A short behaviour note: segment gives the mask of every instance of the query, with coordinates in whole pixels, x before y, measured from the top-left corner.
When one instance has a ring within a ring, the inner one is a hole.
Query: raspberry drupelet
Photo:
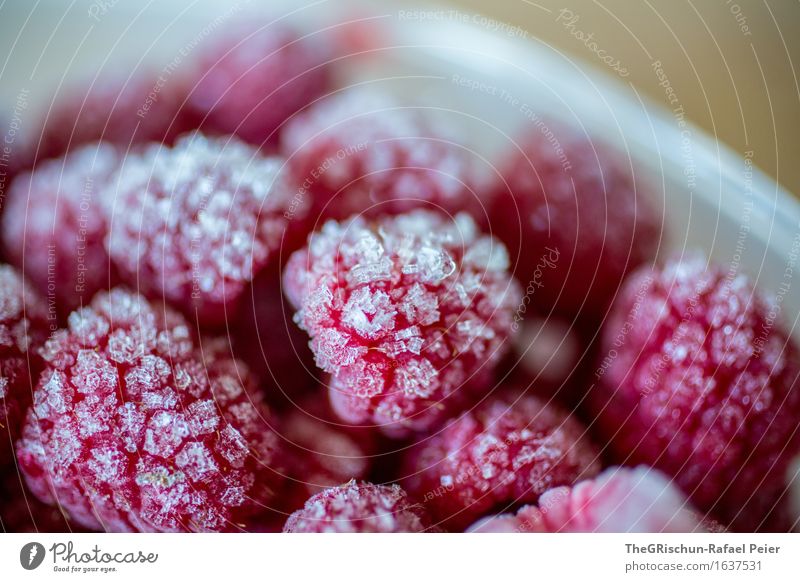
[[[472,397],[488,388],[492,371],[508,347],[512,315],[520,296],[518,284],[509,276],[506,251],[500,242],[480,233],[471,217],[461,213],[453,219],[434,212],[419,210],[370,222],[360,216],[341,223],[331,221],[309,238],[309,246],[291,256],[284,273],[284,288],[288,298],[298,309],[295,319],[309,334],[318,367],[332,374],[329,391],[334,410],[346,423],[378,426],[390,437],[403,437],[414,431],[423,431],[459,412]]]
[[[298,182],[315,200],[315,217],[341,220],[358,213],[373,217],[383,214],[395,214],[417,208],[437,209],[452,213],[467,211],[482,224],[486,222],[483,194],[490,186],[488,167],[466,149],[418,108],[401,105],[383,94],[357,90],[335,95],[312,106],[287,124],[281,139],[281,152],[287,157]]]
[[[19,466],[31,491],[43,502],[60,505],[76,523],[89,529],[111,531],[219,531],[247,529],[274,496],[277,474],[278,439],[270,424],[269,412],[257,395],[257,386],[244,365],[225,356],[216,345],[195,347],[186,321],[176,312],[149,304],[143,297],[119,288],[97,294],[90,306],[70,314],[68,328],[55,332],[42,349],[45,365],[17,447]]]
[[[32,389],[42,364],[36,351],[47,338],[48,328],[48,314],[45,302],[12,266],[0,264],[0,467],[12,461],[13,455],[11,444],[16,437],[26,409],[30,402]]]
[[[600,468],[597,450],[587,439],[584,428],[571,416],[535,397],[512,390],[488,398],[474,409],[449,422],[444,429],[409,449],[404,462],[403,483],[409,492],[421,501],[437,521],[449,530],[458,531],[491,511],[526,502],[535,502],[546,490],[594,476]]]
[[[104,197],[110,217],[107,250],[124,281],[153,299],[167,301],[204,326],[220,325],[236,317],[242,296],[260,270],[276,259],[283,245],[291,246],[290,239],[303,236],[302,225],[307,208],[304,200],[295,198],[296,190],[287,178],[281,158],[261,156],[256,149],[234,138],[208,138],[196,132],[181,137],[172,148],[152,145],[139,154],[129,154],[119,172],[112,180],[113,192]]]
[[[212,44],[201,54],[194,73],[196,82],[189,97],[189,105],[200,119],[202,131],[217,134],[235,134],[245,141],[259,146],[277,141],[277,131],[287,119],[328,90],[331,83],[331,67],[328,61],[335,56],[335,44],[317,35],[303,35],[298,31],[282,23],[268,23],[238,22],[228,28],[226,35],[218,42]]]
[[[548,121],[548,125],[538,126],[519,137],[501,165],[502,180],[492,198],[491,225],[508,248],[514,273],[520,281],[534,291],[534,304],[539,312],[547,314],[552,310],[570,320],[578,316],[585,321],[596,322],[602,319],[627,273],[654,256],[661,233],[661,219],[650,196],[624,156],[606,144],[593,140],[573,128]]]
[[[652,465],[672,477],[698,508],[741,531],[788,529],[788,513],[784,497],[790,460],[800,449],[797,420],[800,409],[800,361],[797,348],[776,322],[779,306],[755,289],[747,276],[707,262],[701,254],[671,259],[661,268],[640,270],[628,281],[603,332],[599,384],[590,396],[590,414],[597,417],[599,433],[609,442],[617,462]]]
[[[524,506],[514,514],[504,514],[483,519],[471,526],[468,531],[484,533],[514,533],[559,532],[584,533],[669,533],[702,532],[706,529],[681,492],[665,476],[654,470],[643,466],[632,469],[611,467],[595,478],[581,482],[572,487],[563,486],[551,489],[542,494],[537,505]]]
[[[41,291],[53,294],[58,315],[65,317],[76,308],[87,305],[96,292],[114,285],[115,275],[104,246],[107,228],[100,198],[106,193],[109,180],[121,161],[120,155],[114,146],[101,143],[79,147],[62,159],[44,161],[31,173],[19,175],[10,192],[8,208],[0,221],[3,244],[14,263],[25,271],[25,275]]]
[[[291,515],[284,526],[284,532],[289,533],[417,533],[432,531],[430,519],[422,505],[412,501],[399,485],[376,485],[352,481],[346,484],[325,490],[311,497],[302,508]]]

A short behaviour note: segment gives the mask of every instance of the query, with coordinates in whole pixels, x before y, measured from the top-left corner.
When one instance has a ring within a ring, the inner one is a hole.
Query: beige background
[[[564,7],[580,18],[573,28],[593,34],[599,46],[622,62],[631,74],[624,79],[658,102],[666,103],[666,97],[650,64],[659,59],[690,119],[742,154],[750,149],[756,165],[796,195],[800,194],[800,94],[796,67],[800,65],[800,0],[598,0],[504,0],[493,2],[482,0],[451,0],[459,9],[482,12],[511,25],[521,27],[531,35],[574,58],[603,67],[597,57],[556,20]]]

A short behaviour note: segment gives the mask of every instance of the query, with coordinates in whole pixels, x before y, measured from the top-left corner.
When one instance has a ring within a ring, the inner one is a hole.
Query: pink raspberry
[[[505,248],[492,237],[481,235],[472,219],[463,213],[452,219],[429,211],[422,210],[369,222],[359,216],[343,223],[329,222],[309,239],[309,247],[292,255],[283,274],[286,297],[299,309],[294,320],[309,333],[317,365],[331,374],[330,395],[335,412],[348,423],[378,425],[387,435],[398,437],[429,428],[462,409],[468,399],[487,387],[492,371],[508,347],[512,314],[519,297],[518,285],[508,274]]]
[[[655,256],[661,230],[660,217],[642,191],[644,186],[636,180],[627,160],[619,153],[569,127],[543,123],[518,138],[518,147],[508,153],[509,158],[501,172],[505,182],[498,185],[491,214],[493,228],[508,247],[515,274],[527,289],[539,311],[546,313],[553,309],[570,320],[579,314],[585,319],[600,320],[614,297],[626,273]]]
[[[76,523],[90,529],[114,531],[215,531],[244,529],[273,496],[277,437],[269,425],[269,412],[257,396],[253,378],[244,366],[223,355],[216,345],[196,349],[187,322],[175,312],[148,304],[141,296],[119,289],[97,294],[90,306],[70,314],[68,328],[55,333],[41,351],[46,362],[17,449],[19,465],[32,492],[43,502],[61,505]]]
[[[395,214],[422,207],[454,213],[466,210],[482,223],[487,212],[480,197],[489,184],[486,169],[476,157],[454,143],[452,138],[417,109],[403,106],[382,95],[360,91],[350,91],[319,102],[289,122],[282,135],[281,146],[303,191],[315,201],[316,215],[341,220],[355,214],[365,213],[372,217],[384,214]]]
[[[52,109],[42,112],[43,118],[40,128],[31,135],[29,164],[36,160],[61,157],[81,145],[101,140],[127,148],[132,145],[153,142],[172,143],[178,135],[194,128],[196,124],[184,104],[189,87],[187,78],[179,75],[164,77],[150,70],[130,74],[101,73],[95,78],[86,78],[83,83],[70,86],[64,93],[54,97]]]
[[[574,419],[554,406],[546,404],[536,397],[511,391],[489,398],[474,409],[449,422],[443,430],[409,450],[405,460],[404,473],[408,476],[404,483],[409,492],[424,503],[435,519],[451,530],[459,530],[491,511],[518,503],[535,502],[546,490],[562,485],[571,485],[581,479],[594,476],[599,470],[597,450],[587,440],[584,428]]]
[[[289,485],[286,504],[292,511],[302,506],[306,500],[324,489],[367,477],[372,463],[371,454],[374,448],[374,440],[368,432],[360,429],[341,425],[336,422],[327,403],[315,396],[304,399],[297,408],[285,414],[281,424],[281,435],[286,458],[287,471],[291,481]]]
[[[282,159],[262,157],[257,150],[233,138],[208,138],[195,133],[184,136],[171,148],[154,145],[137,154],[129,155],[114,182],[116,193],[107,197],[111,217],[106,247],[124,280],[151,298],[164,299],[204,325],[218,325],[235,316],[242,296],[257,273],[277,257],[283,245],[289,245],[305,215],[304,201],[295,198],[295,189],[284,176]]]
[[[755,290],[747,276],[710,264],[700,255],[669,260],[662,268],[640,270],[626,285],[603,332],[598,388],[591,396],[591,412],[598,417],[598,429],[610,443],[618,462],[650,464],[671,476],[696,505],[739,530],[786,529],[787,510],[782,500],[790,458],[800,450],[800,433],[796,430],[800,406],[800,359],[793,341],[775,324],[781,306]]]
[[[563,486],[548,490],[539,497],[538,506],[531,505],[522,507],[516,514],[504,514],[483,519],[470,527],[468,531],[486,533],[514,532],[519,533],[544,532],[601,533],[668,533],[701,532],[705,529],[681,492],[661,473],[640,465],[636,469],[609,468],[594,479],[581,482],[572,487]]]
[[[284,532],[291,533],[418,533],[431,530],[430,519],[421,505],[414,503],[399,485],[376,485],[352,481],[346,484],[325,490],[311,497],[302,508],[291,515],[284,526]]]
[[[109,180],[120,162],[120,156],[113,146],[106,144],[94,144],[81,147],[61,159],[49,160],[38,165],[35,172],[19,176],[10,192],[8,208],[2,219],[2,241],[15,264],[24,268],[27,277],[52,299],[59,314],[65,317],[73,310],[88,303],[97,291],[114,284],[115,276],[103,243],[107,229],[98,198],[106,193]]]
[[[15,269],[10,266],[0,264],[0,467],[13,459],[10,444],[16,437],[26,409],[31,399],[31,387],[41,367],[41,362],[35,351],[45,341],[48,330],[48,313],[45,303]]]
[[[209,133],[235,134],[245,141],[258,145],[277,140],[276,132],[287,119],[328,90],[330,83],[330,61],[334,56],[330,43],[316,35],[302,36],[300,32],[280,23],[265,25],[242,22],[233,25],[221,41],[213,44],[201,56],[197,64],[196,83],[189,97],[189,105],[202,120],[202,129]]]

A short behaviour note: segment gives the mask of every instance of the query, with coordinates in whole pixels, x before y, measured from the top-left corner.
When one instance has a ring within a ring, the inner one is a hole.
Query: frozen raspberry
[[[229,27],[229,31],[221,41],[213,44],[200,57],[196,73],[197,81],[189,97],[189,105],[202,120],[202,130],[210,133],[235,134],[245,141],[258,145],[277,140],[276,132],[287,119],[328,90],[330,83],[330,66],[328,61],[334,56],[331,46],[316,35],[303,36],[297,31],[283,24],[273,23],[266,25],[241,22]]]
[[[462,409],[468,397],[486,388],[493,370],[507,348],[512,315],[519,298],[518,284],[508,275],[506,249],[493,238],[480,234],[471,218],[461,213],[454,220],[434,212],[420,210],[371,223],[358,216],[344,223],[327,222],[320,232],[311,235],[307,248],[292,255],[284,272],[284,287],[288,298],[298,309],[295,319],[309,334],[318,367],[331,374],[330,395],[335,411],[346,423],[379,425],[386,434],[397,437],[427,429]]]
[[[778,305],[756,291],[747,276],[710,264],[700,255],[670,260],[663,268],[638,271],[626,285],[603,332],[599,385],[591,396],[591,413],[597,416],[599,432],[611,443],[617,462],[650,464],[671,476],[696,505],[739,530],[783,529],[789,513],[781,500],[787,483],[787,471],[791,457],[800,450],[800,434],[796,429],[800,406],[800,360],[796,347],[777,324]]]
[[[304,507],[291,515],[284,526],[284,532],[291,533],[418,533],[430,530],[430,519],[421,505],[414,503],[399,485],[377,485],[352,482],[322,491],[309,499]]]
[[[459,530],[493,510],[525,502],[535,502],[546,490],[562,485],[571,485],[581,479],[594,476],[599,470],[597,451],[585,438],[585,430],[577,421],[554,406],[546,404],[536,397],[511,391],[489,398],[474,409],[451,421],[443,430],[409,450],[405,462],[406,486],[410,493],[422,501],[434,517],[449,529]]]
[[[81,145],[101,140],[119,145],[126,149],[132,145],[152,142],[171,143],[180,134],[194,128],[196,124],[184,105],[189,86],[187,79],[179,75],[162,76],[152,70],[131,74],[104,73],[68,88],[63,94],[54,96],[52,109],[43,112],[42,126],[32,136],[32,143],[27,144],[32,161],[60,157]]]
[[[76,308],[87,304],[98,290],[114,284],[115,276],[103,243],[107,229],[99,198],[106,192],[109,179],[121,161],[115,147],[105,144],[92,144],[75,150],[64,158],[40,163],[34,172],[19,176],[10,192],[8,208],[2,219],[2,241],[14,263],[25,270],[25,274],[38,288],[52,298],[60,315],[65,316]]]
[[[42,365],[35,351],[45,340],[48,332],[46,304],[34,291],[30,283],[26,282],[15,269],[7,265],[0,265],[0,468],[13,458],[10,444],[17,437],[18,429],[31,398],[32,386]]]
[[[283,245],[294,236],[294,227],[302,223],[306,208],[303,201],[295,198],[296,191],[284,175],[282,159],[262,157],[257,150],[233,138],[208,138],[194,132],[180,138],[173,149],[154,144],[139,155],[129,155],[114,181],[115,192],[105,197],[109,201],[111,218],[106,246],[123,279],[151,298],[169,302],[202,324],[218,325],[235,316],[242,296],[256,274],[278,255]]]
[[[244,365],[224,356],[214,345],[195,348],[186,321],[175,312],[155,308],[138,295],[119,289],[99,293],[88,307],[69,315],[69,328],[56,332],[41,351],[47,365],[41,376],[17,449],[18,462],[32,492],[43,502],[61,505],[74,521],[87,528],[114,531],[211,531],[243,529],[273,496],[277,436],[270,428],[268,411],[257,397],[254,382]]]
[[[511,532],[524,533],[532,532],[613,533],[668,533],[701,532],[705,529],[681,492],[663,475],[642,465],[636,469],[616,468],[608,469],[594,479],[581,482],[572,487],[563,486],[548,490],[539,497],[538,506],[525,506],[515,514],[505,514],[484,519],[472,526],[469,531],[489,533]]]
[[[371,464],[371,453],[374,447],[374,440],[367,430],[346,426],[336,422],[326,401],[315,394],[301,401],[295,409],[285,415],[280,425],[286,459],[287,471],[291,481],[288,487],[286,506],[294,510],[301,507],[308,498],[324,489],[367,477]]]
[[[504,181],[493,198],[492,228],[508,247],[515,274],[533,292],[532,302],[540,312],[547,313],[552,309],[571,320],[577,315],[590,320],[600,320],[616,293],[626,273],[653,257],[658,244],[661,227],[660,217],[644,194],[643,189],[623,155],[569,127],[543,123],[519,138],[517,148],[508,153],[509,159],[501,171]]]
[[[371,216],[398,213],[421,207],[454,213],[465,210],[482,223],[487,212],[480,196],[489,184],[485,166],[465,148],[460,147],[417,108],[403,106],[382,95],[357,90],[334,96],[313,106],[288,123],[282,135],[281,146],[303,191],[315,200],[317,216],[340,220],[361,212]]]

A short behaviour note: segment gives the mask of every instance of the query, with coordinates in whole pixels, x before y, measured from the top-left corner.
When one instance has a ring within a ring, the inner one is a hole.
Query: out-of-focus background
[[[743,156],[747,153],[754,163],[796,195],[800,194],[800,82],[795,67],[800,65],[800,2],[796,0],[580,0],[453,0],[438,2],[366,2],[372,11],[386,12],[395,23],[401,10],[457,11],[461,19],[471,22],[481,12],[507,27],[496,31],[497,36],[523,37],[558,53],[566,66],[607,72],[647,97],[672,109],[680,105],[689,119]],[[129,3],[122,0],[77,0],[67,3],[44,0],[35,4],[21,0],[0,3],[0,96],[5,103],[13,103],[22,86],[31,89],[31,102],[40,97],[36,84],[46,82],[51,86],[61,83],[64,72],[82,69],[84,62],[122,61],[127,52],[130,62],[177,37],[184,21],[204,4],[214,4],[205,0]],[[348,13],[353,3],[334,0],[297,0],[293,9],[306,17],[317,11]],[[240,0],[219,8],[228,12],[258,5],[260,0]],[[153,27],[153,13],[165,13]],[[666,95],[665,77],[674,93]],[[490,29],[492,24],[480,23],[480,28]],[[447,14],[442,20],[456,19]]]
[[[796,0],[599,0],[451,0],[452,4],[465,11],[478,11],[524,30],[538,42],[545,43],[570,58],[605,68],[599,57],[617,59],[629,74],[621,78],[657,101],[669,105],[665,90],[653,65],[659,61],[689,119],[743,155],[750,151],[755,164],[796,195],[800,195],[800,86],[796,67],[800,66],[800,3]]]

